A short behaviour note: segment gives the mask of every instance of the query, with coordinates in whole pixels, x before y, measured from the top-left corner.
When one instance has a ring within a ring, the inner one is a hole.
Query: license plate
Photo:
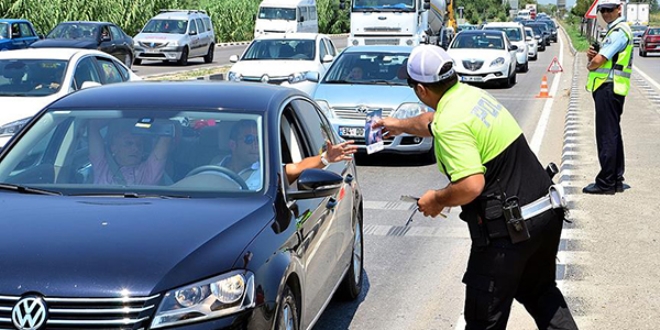
[[[340,126],[339,129],[339,135],[343,137],[347,137],[362,138],[364,137],[364,128],[362,127],[348,127]]]
[[[461,81],[468,82],[481,82],[482,80],[482,78],[481,77],[471,76],[462,76],[461,79]]]
[[[153,53],[151,54],[155,53],[159,53],[159,50],[155,49],[146,49],[146,53]]]

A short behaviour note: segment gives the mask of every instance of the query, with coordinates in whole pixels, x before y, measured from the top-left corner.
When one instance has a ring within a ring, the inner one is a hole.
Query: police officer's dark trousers
[[[468,330],[494,329],[501,330],[506,329],[512,303],[514,298],[523,305],[534,319],[540,330],[553,329],[578,329],[561,292],[556,285],[556,259],[563,222],[563,213],[551,209],[527,221],[531,239],[514,244],[506,237],[492,239],[486,247],[477,247],[473,243],[466,273],[463,280],[466,285],[466,297],[464,314]]]
[[[600,188],[609,189],[614,189],[617,181],[622,182],[624,171],[624,149],[621,132],[620,121],[624,105],[625,97],[614,93],[613,88],[613,83],[609,82],[602,85],[592,93],[595,104],[595,124],[596,138],[599,161],[601,169],[596,178],[596,183]]]

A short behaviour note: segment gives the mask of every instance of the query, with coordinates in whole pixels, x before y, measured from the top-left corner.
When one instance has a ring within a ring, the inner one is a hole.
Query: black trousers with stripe
[[[556,285],[556,259],[564,217],[562,211],[550,210],[528,221],[530,240],[513,244],[508,237],[493,239],[487,247],[472,247],[466,272],[463,281],[466,285],[466,297],[464,314],[468,330],[494,329],[505,330],[514,298],[520,302],[534,319],[540,330],[553,329],[564,329],[569,330],[578,329],[562,294]]]
[[[624,178],[625,163],[624,154],[624,148],[620,123],[625,97],[614,93],[613,88],[613,83],[609,82],[602,85],[592,93],[595,104],[595,128],[598,156],[601,169],[596,178],[596,184],[600,187],[607,190],[615,189],[616,182],[623,182]]]

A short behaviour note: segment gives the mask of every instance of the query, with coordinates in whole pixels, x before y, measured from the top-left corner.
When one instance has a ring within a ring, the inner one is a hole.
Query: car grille
[[[402,28],[398,27],[365,27],[364,30],[366,32],[400,32]]]
[[[395,38],[393,39],[380,38],[378,39],[365,39],[365,45],[399,45],[400,40]]]
[[[261,77],[247,77],[246,76],[242,77],[243,82],[244,81],[253,82],[264,82],[270,84],[278,85],[284,82],[284,81],[288,81],[288,77],[269,77],[267,81],[263,81],[263,76]]]
[[[95,298],[66,298],[44,297],[47,308],[47,316],[46,325],[43,329],[75,329],[116,330],[146,328],[146,323],[155,312],[155,303],[160,294],[148,297]],[[15,329],[12,320],[12,310],[21,297],[14,296],[0,296],[0,329]]]
[[[143,46],[141,47],[152,48],[161,48],[167,45],[169,43],[165,42],[163,43],[157,42],[139,42],[139,45]]]
[[[484,61],[462,60],[464,61],[462,61],[464,68],[466,68],[467,70],[474,71],[479,70],[483,65]]]
[[[343,119],[366,120],[366,113],[373,110],[377,109],[379,108],[367,108],[365,112],[358,111],[358,107],[333,107],[333,111],[336,116]],[[389,116],[392,113],[393,109],[389,108],[383,108],[382,112],[382,116],[385,117]]]

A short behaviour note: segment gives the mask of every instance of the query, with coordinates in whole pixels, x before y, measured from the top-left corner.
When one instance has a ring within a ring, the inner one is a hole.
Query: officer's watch
[[[325,166],[329,165],[329,162],[326,157],[326,152],[324,151],[321,155],[320,157],[321,161]]]

